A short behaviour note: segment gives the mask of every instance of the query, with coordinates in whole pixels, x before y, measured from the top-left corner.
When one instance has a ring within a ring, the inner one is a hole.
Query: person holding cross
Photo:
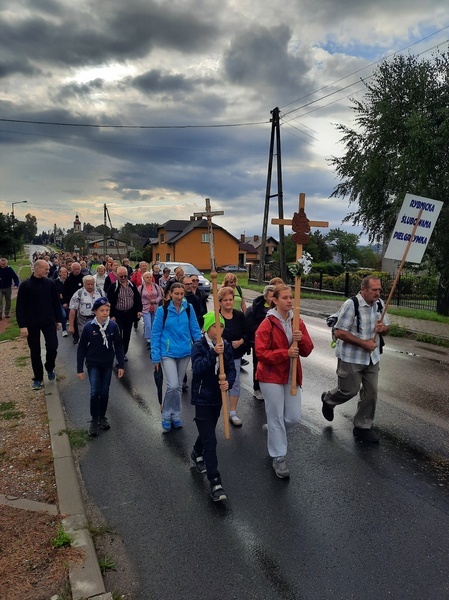
[[[198,431],[198,435],[191,454],[197,473],[206,473],[211,487],[210,496],[215,503],[227,499],[221,480],[221,476],[218,468],[216,427],[222,407],[221,392],[225,392],[232,387],[236,377],[236,373],[232,348],[229,342],[222,339],[218,341],[215,311],[204,314],[203,337],[195,342],[192,349],[192,397],[191,402],[195,407],[195,421]],[[220,381],[219,374],[219,355],[223,357],[226,378]],[[219,320],[219,327],[224,330],[225,320],[220,315]]]
[[[267,312],[267,316],[258,328],[255,337],[255,347],[258,360],[256,375],[264,398],[267,419],[268,449],[276,476],[282,479],[290,476],[285,459],[287,452],[287,432],[299,422],[301,414],[301,389],[292,391],[292,372],[295,367],[297,385],[302,386],[302,370],[299,356],[307,357],[314,347],[303,320],[300,320],[298,329],[293,329],[293,299],[290,286],[283,284],[275,287],[271,303],[272,308]]]

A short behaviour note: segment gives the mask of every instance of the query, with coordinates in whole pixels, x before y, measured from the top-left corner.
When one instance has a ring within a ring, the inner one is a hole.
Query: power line
[[[388,59],[434,36],[449,28],[449,25],[416,41],[408,46],[392,53],[383,58],[342,77],[335,81],[309,93],[281,107],[284,108],[307,98],[336,84],[343,80],[355,75]],[[299,107],[291,110],[283,114],[284,117],[292,113],[330,96],[356,84],[357,82],[353,82],[353,83],[328,94]],[[447,42],[448,38],[446,40],[418,54],[419,56]]]
[[[44,125],[70,127],[93,128],[116,129],[191,129],[214,128],[227,128],[251,126],[265,124],[269,123],[269,121],[250,122],[246,123],[222,124],[192,125],[160,125],[156,126],[150,125],[116,125],[94,124],[68,123],[28,120],[0,118],[0,122],[19,123],[25,124]]]

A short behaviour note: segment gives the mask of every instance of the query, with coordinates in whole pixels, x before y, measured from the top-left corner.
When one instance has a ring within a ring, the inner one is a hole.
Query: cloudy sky
[[[261,234],[271,129],[270,112],[275,106],[281,109],[281,134],[285,216],[297,210],[299,192],[306,192],[306,212],[310,220],[329,220],[331,227],[339,227],[348,210],[347,201],[328,198],[337,182],[328,157],[343,153],[335,123],[351,123],[350,97],[363,98],[363,78],[369,77],[378,60],[405,49],[430,57],[432,47],[446,49],[449,30],[448,0],[282,0],[126,0],[0,0],[0,212],[11,212],[11,202],[29,202],[13,208],[18,219],[29,212],[37,217],[39,231],[57,227],[71,228],[76,212],[83,223],[102,224],[105,202],[115,228],[127,222],[164,222],[169,219],[188,219],[193,212],[203,210],[205,197],[210,197],[213,209],[226,212],[215,220],[236,236]],[[270,218],[277,216],[277,198],[271,199]],[[277,186],[274,168],[272,194]],[[269,233],[276,235],[276,227],[270,226]]]

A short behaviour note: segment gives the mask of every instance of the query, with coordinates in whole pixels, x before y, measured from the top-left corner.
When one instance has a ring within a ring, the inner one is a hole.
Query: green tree
[[[360,267],[371,268],[375,269],[380,270],[381,264],[381,259],[380,255],[376,253],[371,245],[367,245],[359,248],[358,259]]]
[[[7,214],[0,213],[0,255],[9,258],[13,253],[13,237],[12,216]]]
[[[325,237],[326,241],[330,244],[333,249],[335,254],[338,255],[340,264],[345,267],[351,261],[357,260],[359,252],[358,250],[359,236],[355,234],[349,233],[339,228],[331,229]]]
[[[313,262],[319,263],[330,262],[333,260],[333,256],[332,251],[327,244],[325,236],[318,230],[310,234],[310,240],[308,244],[304,247],[305,252],[306,251],[312,256]]]
[[[32,243],[37,233],[38,228],[37,227],[37,220],[35,216],[28,213],[25,217],[25,221],[23,229],[23,241],[26,243]]]
[[[371,240],[387,242],[406,192],[442,201],[444,205],[427,251],[440,272],[444,299],[439,305],[438,310],[447,314],[449,303],[449,190],[449,101],[449,54],[440,53],[430,58],[420,58],[412,55],[404,56],[400,55],[389,61],[382,62],[366,86],[366,96],[360,101],[352,100],[352,108],[355,114],[355,128],[337,125],[347,150],[342,157],[335,157],[330,160],[341,180],[333,191],[332,196],[348,198],[358,208],[347,215],[346,220],[361,225]]]
[[[63,243],[64,249],[70,252],[73,252],[75,247],[79,248],[79,249],[87,247],[86,241],[83,235],[77,232],[78,233],[70,233],[66,235],[63,239]]]

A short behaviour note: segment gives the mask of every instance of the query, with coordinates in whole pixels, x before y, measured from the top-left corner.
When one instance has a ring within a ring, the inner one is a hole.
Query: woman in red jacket
[[[273,467],[277,476],[282,479],[290,476],[285,459],[287,451],[287,431],[299,422],[301,414],[301,399],[302,371],[299,356],[307,357],[313,349],[313,344],[302,319],[298,330],[292,331],[293,312],[292,308],[293,302],[291,288],[284,284],[275,287],[272,300],[272,308],[267,312],[267,316],[256,331],[255,348],[259,363],[257,367],[256,377],[259,382],[264,399],[267,418],[268,444],[268,451],[273,460]],[[292,360],[297,356],[297,377],[298,387],[296,396],[291,396],[291,372]]]

